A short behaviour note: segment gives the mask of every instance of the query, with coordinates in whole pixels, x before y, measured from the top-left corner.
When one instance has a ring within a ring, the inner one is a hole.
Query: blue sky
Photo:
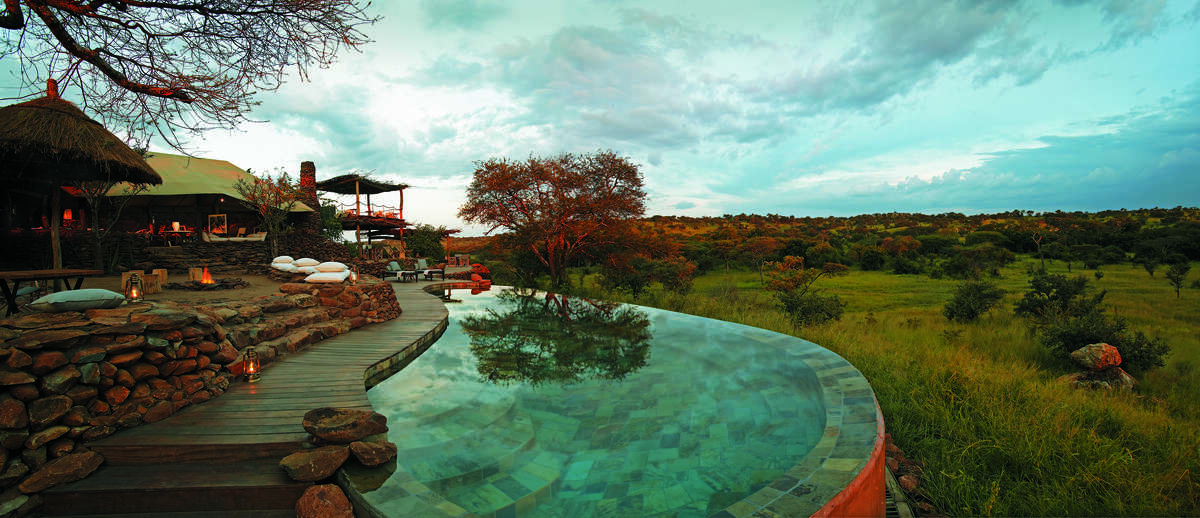
[[[197,155],[225,159],[260,172],[283,167],[294,176],[302,160],[316,161],[319,179],[355,170],[413,185],[406,196],[406,216],[411,222],[441,224],[480,234],[454,217],[477,160],[612,149],[640,164],[649,196],[648,214],[711,215],[751,213],[816,216],[887,212],[987,212],[1011,210],[1093,210],[1200,204],[1200,0],[1056,1],[693,2],[420,0],[373,3],[383,22],[365,30],[375,42],[304,81],[292,80],[277,92],[263,94],[253,118],[269,120],[232,133],[214,132],[189,146]]]

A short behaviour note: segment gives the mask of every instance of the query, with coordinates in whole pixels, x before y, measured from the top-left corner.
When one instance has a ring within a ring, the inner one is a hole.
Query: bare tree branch
[[[156,133],[178,148],[182,133],[196,134],[212,128],[232,128],[248,120],[259,92],[277,90],[293,69],[304,80],[311,66],[328,67],[342,49],[356,49],[370,41],[360,29],[379,20],[364,11],[371,3],[358,0],[198,0],[187,2],[124,0],[5,0],[5,10],[0,16],[0,59],[18,60],[24,96],[40,91],[47,76],[80,87],[86,108],[110,128],[126,131],[135,145],[143,145]],[[25,8],[34,14],[28,20],[24,15]]]

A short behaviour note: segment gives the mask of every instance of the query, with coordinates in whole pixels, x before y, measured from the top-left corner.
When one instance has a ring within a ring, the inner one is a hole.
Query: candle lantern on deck
[[[144,282],[139,273],[135,272],[130,274],[124,287],[124,295],[127,301],[132,302],[141,302],[144,298]]]
[[[254,347],[246,348],[245,363],[245,372],[247,376],[247,381],[251,383],[257,382],[261,379],[260,368],[260,361],[257,353]]]

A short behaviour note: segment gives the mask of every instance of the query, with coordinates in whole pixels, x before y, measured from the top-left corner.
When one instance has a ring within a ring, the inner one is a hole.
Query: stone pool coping
[[[798,355],[814,372],[821,386],[826,419],[822,437],[805,457],[766,487],[711,516],[720,518],[762,516],[766,517],[837,516],[884,516],[886,511],[884,467],[884,421],[874,393],[864,376],[847,361],[837,354],[809,341],[788,335],[734,323],[726,324],[745,327],[767,335],[777,336],[781,346],[791,341],[810,349]]]
[[[812,369],[822,389],[822,401],[825,411],[825,425],[822,437],[807,455],[769,485],[710,516],[719,517],[885,516],[884,422],[873,391],[861,373],[836,353],[800,338],[724,321],[724,324],[743,327],[769,339],[776,346],[798,345],[807,350],[796,355]],[[408,512],[423,516],[454,517],[475,516],[459,506],[446,500],[398,466],[391,476],[399,492],[388,495],[388,499],[402,499],[397,504]],[[373,505],[362,491],[371,492],[352,473],[343,468],[338,475],[338,480],[362,516],[383,517],[390,516]],[[427,293],[447,289],[469,289],[477,286],[469,282],[448,282],[422,286]],[[406,364],[424,351],[429,345],[425,347],[406,347],[404,357],[394,356],[394,362]]]

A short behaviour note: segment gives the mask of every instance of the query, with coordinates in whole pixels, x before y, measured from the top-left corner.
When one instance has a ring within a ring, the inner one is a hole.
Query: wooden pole
[[[360,192],[358,179],[356,179],[355,191],[356,201],[355,209],[356,215],[356,232],[355,232],[358,255],[360,258],[363,255],[361,238],[360,217],[361,219],[360,204]]]
[[[60,239],[61,203],[61,195],[62,191],[61,187],[55,184],[51,195],[51,225],[52,269],[62,269],[62,253]],[[56,292],[61,290],[61,280],[55,278],[54,283],[54,289]]]

